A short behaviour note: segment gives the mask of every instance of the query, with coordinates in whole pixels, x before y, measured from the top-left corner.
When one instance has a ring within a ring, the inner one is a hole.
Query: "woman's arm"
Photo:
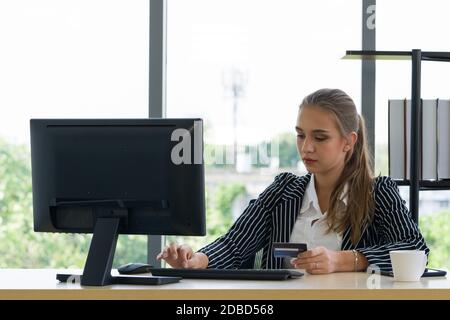
[[[424,250],[428,256],[429,249],[415,222],[413,220],[405,204],[406,203],[401,197],[396,183],[389,177],[381,177],[377,179],[375,191],[375,219],[378,219],[377,224],[379,243],[375,244],[371,246],[357,249],[367,260],[370,265],[375,265],[381,269],[389,271],[392,269],[389,252],[393,250]]]
[[[157,260],[161,260],[164,259],[168,264],[174,268],[188,268],[203,269],[207,268],[208,264],[208,257],[204,254],[200,252],[194,253],[190,246],[184,244],[180,245],[176,243],[172,243],[166,247],[156,256]]]
[[[248,206],[225,235],[220,237],[210,244],[202,248],[198,252],[205,254],[209,260],[208,264],[208,268],[221,268],[226,269],[239,268],[242,263],[253,255],[263,247],[266,243],[270,225],[270,213],[273,208],[278,202],[284,190],[285,185],[289,182],[290,177],[294,178],[294,175],[287,173],[278,174],[273,183],[261,193],[256,200],[252,200]]]
[[[311,274],[324,274],[336,272],[343,272],[364,271],[368,266],[368,261],[362,254],[355,250],[337,251],[329,250],[324,247],[316,247],[316,248],[300,253],[297,258],[292,259],[291,263],[295,268],[304,269]]]
[[[335,271],[342,272],[365,271],[369,265],[368,261],[363,254],[357,251],[354,252],[350,250],[341,251],[337,252],[338,259],[337,260],[337,270]]]

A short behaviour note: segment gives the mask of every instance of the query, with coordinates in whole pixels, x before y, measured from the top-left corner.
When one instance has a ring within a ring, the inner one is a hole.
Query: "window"
[[[304,170],[297,154],[294,130],[298,107],[304,96],[322,87],[334,87],[344,89],[360,106],[360,64],[341,59],[348,49],[361,47],[361,1],[261,1],[249,0],[243,1],[169,0],[167,14],[167,117],[199,117],[204,119],[204,125],[207,197],[207,235],[206,239],[178,238],[171,237],[169,241],[175,240],[190,243],[197,248],[208,243],[224,232],[248,204],[249,199],[254,198],[273,181],[276,174],[287,171],[304,174]]]
[[[91,236],[34,233],[32,226],[31,189],[29,143],[29,118],[103,117],[107,118],[148,117],[148,45],[149,5],[147,1],[102,0],[88,1],[50,0],[36,1],[0,1],[0,41],[2,45],[0,52],[0,172],[0,251],[1,258],[0,267],[83,267]],[[146,261],[147,237],[120,236],[115,264],[132,261]]]

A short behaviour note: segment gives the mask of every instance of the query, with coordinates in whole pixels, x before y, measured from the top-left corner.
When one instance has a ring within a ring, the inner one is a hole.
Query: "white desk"
[[[177,283],[155,286],[115,285],[104,287],[82,287],[78,284],[71,284],[59,283],[56,279],[56,273],[63,273],[74,272],[81,274],[81,270],[21,269],[0,269],[0,299],[142,299],[158,299],[165,300],[180,299],[184,300],[201,299],[213,300],[242,299],[268,300],[285,299],[445,299],[450,300],[450,279],[446,278],[424,278],[418,282],[394,282],[392,278],[388,277],[363,273],[337,273],[325,275],[306,275],[302,278],[282,281],[203,280],[185,279]]]

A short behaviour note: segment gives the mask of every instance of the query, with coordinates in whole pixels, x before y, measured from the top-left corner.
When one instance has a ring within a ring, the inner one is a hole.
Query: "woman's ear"
[[[353,148],[356,143],[358,137],[357,133],[353,131],[353,132],[350,133],[347,139],[347,143],[344,148],[344,151],[348,151],[352,148]]]

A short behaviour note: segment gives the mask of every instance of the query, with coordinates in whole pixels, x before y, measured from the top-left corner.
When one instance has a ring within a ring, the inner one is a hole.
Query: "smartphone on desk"
[[[442,277],[446,276],[447,272],[444,270],[435,269],[431,268],[426,268],[425,271],[421,277]],[[394,276],[392,271],[380,271],[380,273],[381,275],[393,277]]]

